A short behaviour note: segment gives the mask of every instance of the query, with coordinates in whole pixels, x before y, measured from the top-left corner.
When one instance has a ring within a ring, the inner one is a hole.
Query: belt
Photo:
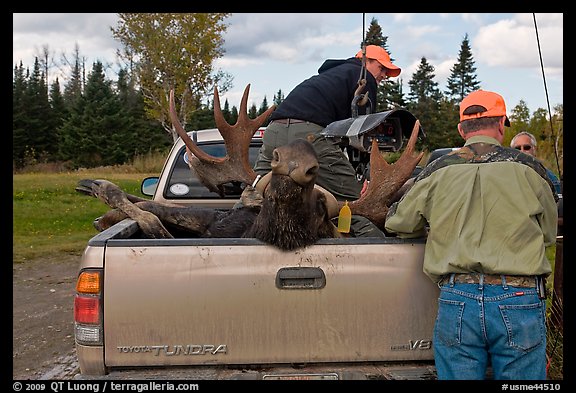
[[[510,286],[521,287],[537,287],[536,276],[520,276],[483,274],[483,284],[490,284],[503,285],[505,283]],[[454,283],[469,283],[476,284],[480,283],[481,273],[467,273],[466,274],[454,273]],[[437,285],[441,286],[450,282],[451,273],[443,277]]]
[[[276,123],[288,125],[293,124],[301,123],[305,123],[308,121],[303,120],[287,118],[283,118],[285,119],[280,119],[272,120],[271,123]]]

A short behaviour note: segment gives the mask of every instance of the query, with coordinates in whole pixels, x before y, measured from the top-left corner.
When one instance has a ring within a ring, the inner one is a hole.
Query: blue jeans
[[[493,378],[497,380],[546,380],[546,348],[545,299],[540,299],[535,288],[525,288],[509,286],[504,283],[496,285],[490,284],[473,284],[448,282],[441,287],[433,338],[434,356],[438,379],[447,380],[475,380],[486,379],[486,374],[489,364],[492,369]]]

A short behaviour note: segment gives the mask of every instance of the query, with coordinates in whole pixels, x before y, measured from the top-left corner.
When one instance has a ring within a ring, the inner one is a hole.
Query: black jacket
[[[318,70],[319,74],[305,80],[295,87],[278,107],[270,116],[270,120],[290,118],[309,121],[324,127],[332,122],[352,117],[351,105],[361,72],[361,59],[351,58],[346,60],[326,60]],[[377,86],[376,80],[368,70],[366,74],[367,85],[364,92],[368,89],[371,105],[370,114],[375,112]],[[365,108],[358,108],[358,114],[365,114]]]

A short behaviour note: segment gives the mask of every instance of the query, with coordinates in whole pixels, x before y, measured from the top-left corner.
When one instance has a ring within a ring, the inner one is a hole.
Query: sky
[[[233,76],[233,88],[221,96],[222,105],[227,98],[229,105],[238,107],[245,87],[250,84],[249,104],[259,107],[265,96],[270,106],[279,89],[286,96],[300,82],[316,74],[318,69],[326,59],[343,59],[355,56],[373,17],[380,24],[383,36],[388,37],[387,47],[395,64],[403,70],[395,80],[402,80],[404,94],[409,92],[409,83],[423,56],[434,68],[435,79],[441,92],[446,90],[446,80],[458,57],[463,39],[468,34],[477,77],[482,89],[494,91],[502,95],[507,103],[508,113],[523,99],[531,113],[539,108],[554,110],[554,105],[563,104],[563,13],[355,13],[288,13],[276,14],[254,13],[237,13],[226,19],[228,28],[224,36],[225,55],[215,61],[215,67]],[[112,37],[111,28],[117,26],[118,16],[114,13],[13,13],[13,64],[32,68],[35,56],[41,57],[45,47],[56,61],[60,62],[63,54],[71,60],[76,46],[91,70],[91,64],[98,60],[109,67],[109,77],[116,81],[117,63],[116,52],[122,45]],[[60,80],[61,87],[66,83]]]

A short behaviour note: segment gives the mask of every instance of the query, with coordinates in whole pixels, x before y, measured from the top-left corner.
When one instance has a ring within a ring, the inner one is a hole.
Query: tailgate
[[[431,343],[438,289],[422,272],[424,243],[392,239],[328,239],[298,252],[284,252],[252,239],[114,240],[108,241],[104,278],[105,366],[140,366],[378,361],[419,360],[434,359]]]

